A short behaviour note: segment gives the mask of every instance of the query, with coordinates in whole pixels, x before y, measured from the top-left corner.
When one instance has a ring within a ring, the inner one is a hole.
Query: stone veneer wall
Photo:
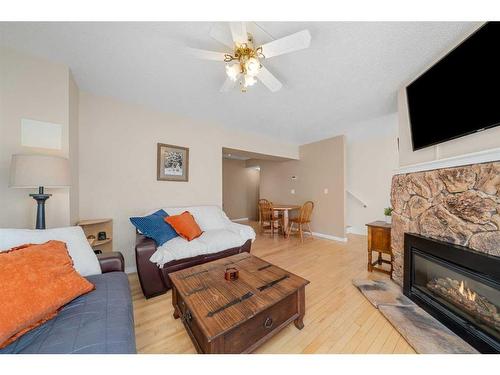
[[[414,173],[395,175],[392,180],[391,203],[393,208],[391,237],[394,256],[394,280],[402,285],[403,277],[404,245],[404,233],[409,232],[469,247],[478,251],[494,255],[500,256],[500,162],[489,162],[491,163],[478,164]]]

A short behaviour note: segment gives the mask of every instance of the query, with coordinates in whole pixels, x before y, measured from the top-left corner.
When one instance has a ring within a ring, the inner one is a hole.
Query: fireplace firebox
[[[482,353],[500,353],[500,258],[475,251],[465,247],[413,234],[405,233],[404,240],[405,250],[404,257],[404,294]]]

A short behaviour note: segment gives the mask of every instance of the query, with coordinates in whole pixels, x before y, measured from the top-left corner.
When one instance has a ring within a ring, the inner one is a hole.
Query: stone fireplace
[[[391,237],[391,244],[394,256],[393,279],[403,287],[403,293],[482,353],[500,353],[500,161],[478,164],[397,175],[392,179],[391,200],[393,211]]]
[[[485,163],[427,171],[395,175],[392,180],[391,203],[393,208],[392,219],[391,245],[394,255],[394,280],[402,286],[404,265],[404,233],[412,233],[462,246],[500,258],[500,162]]]

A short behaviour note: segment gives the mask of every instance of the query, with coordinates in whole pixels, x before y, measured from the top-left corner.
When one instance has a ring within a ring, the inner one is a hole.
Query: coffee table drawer
[[[261,339],[269,335],[275,334],[282,324],[293,317],[298,315],[297,293],[293,294],[265,310],[255,316],[224,335],[224,353],[240,353],[245,352]]]

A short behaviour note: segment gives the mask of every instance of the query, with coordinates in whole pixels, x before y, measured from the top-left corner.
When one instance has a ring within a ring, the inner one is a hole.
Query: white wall
[[[298,146],[279,142],[269,138],[227,130],[208,123],[201,123],[172,114],[153,111],[146,108],[86,93],[80,92],[79,120],[80,200],[80,219],[112,217],[114,221],[113,247],[125,254],[127,268],[134,265],[134,249],[135,233],[128,217],[143,214],[155,208],[179,205],[222,204],[222,147],[231,148],[298,159]],[[157,142],[189,147],[189,182],[156,181],[156,150]]]
[[[31,189],[16,189],[8,187],[11,155],[17,153],[51,154],[65,157],[69,157],[69,71],[67,67],[41,59],[28,56],[6,48],[0,48],[0,227],[33,228],[35,224],[36,203],[28,194],[36,192]],[[62,150],[52,150],[29,147],[22,147],[21,142],[21,122],[22,118],[54,123],[62,125]],[[69,226],[70,217],[69,188],[64,189],[47,189],[47,193],[51,193],[52,197],[46,202],[46,227]]]
[[[346,195],[346,223],[349,233],[366,234],[366,224],[372,221],[384,219],[383,208],[390,206],[390,200],[391,180],[395,170],[398,166],[397,132],[398,128],[397,114],[392,114],[353,125],[351,129],[346,135],[346,189],[362,200],[367,206],[366,208],[350,194]]]

